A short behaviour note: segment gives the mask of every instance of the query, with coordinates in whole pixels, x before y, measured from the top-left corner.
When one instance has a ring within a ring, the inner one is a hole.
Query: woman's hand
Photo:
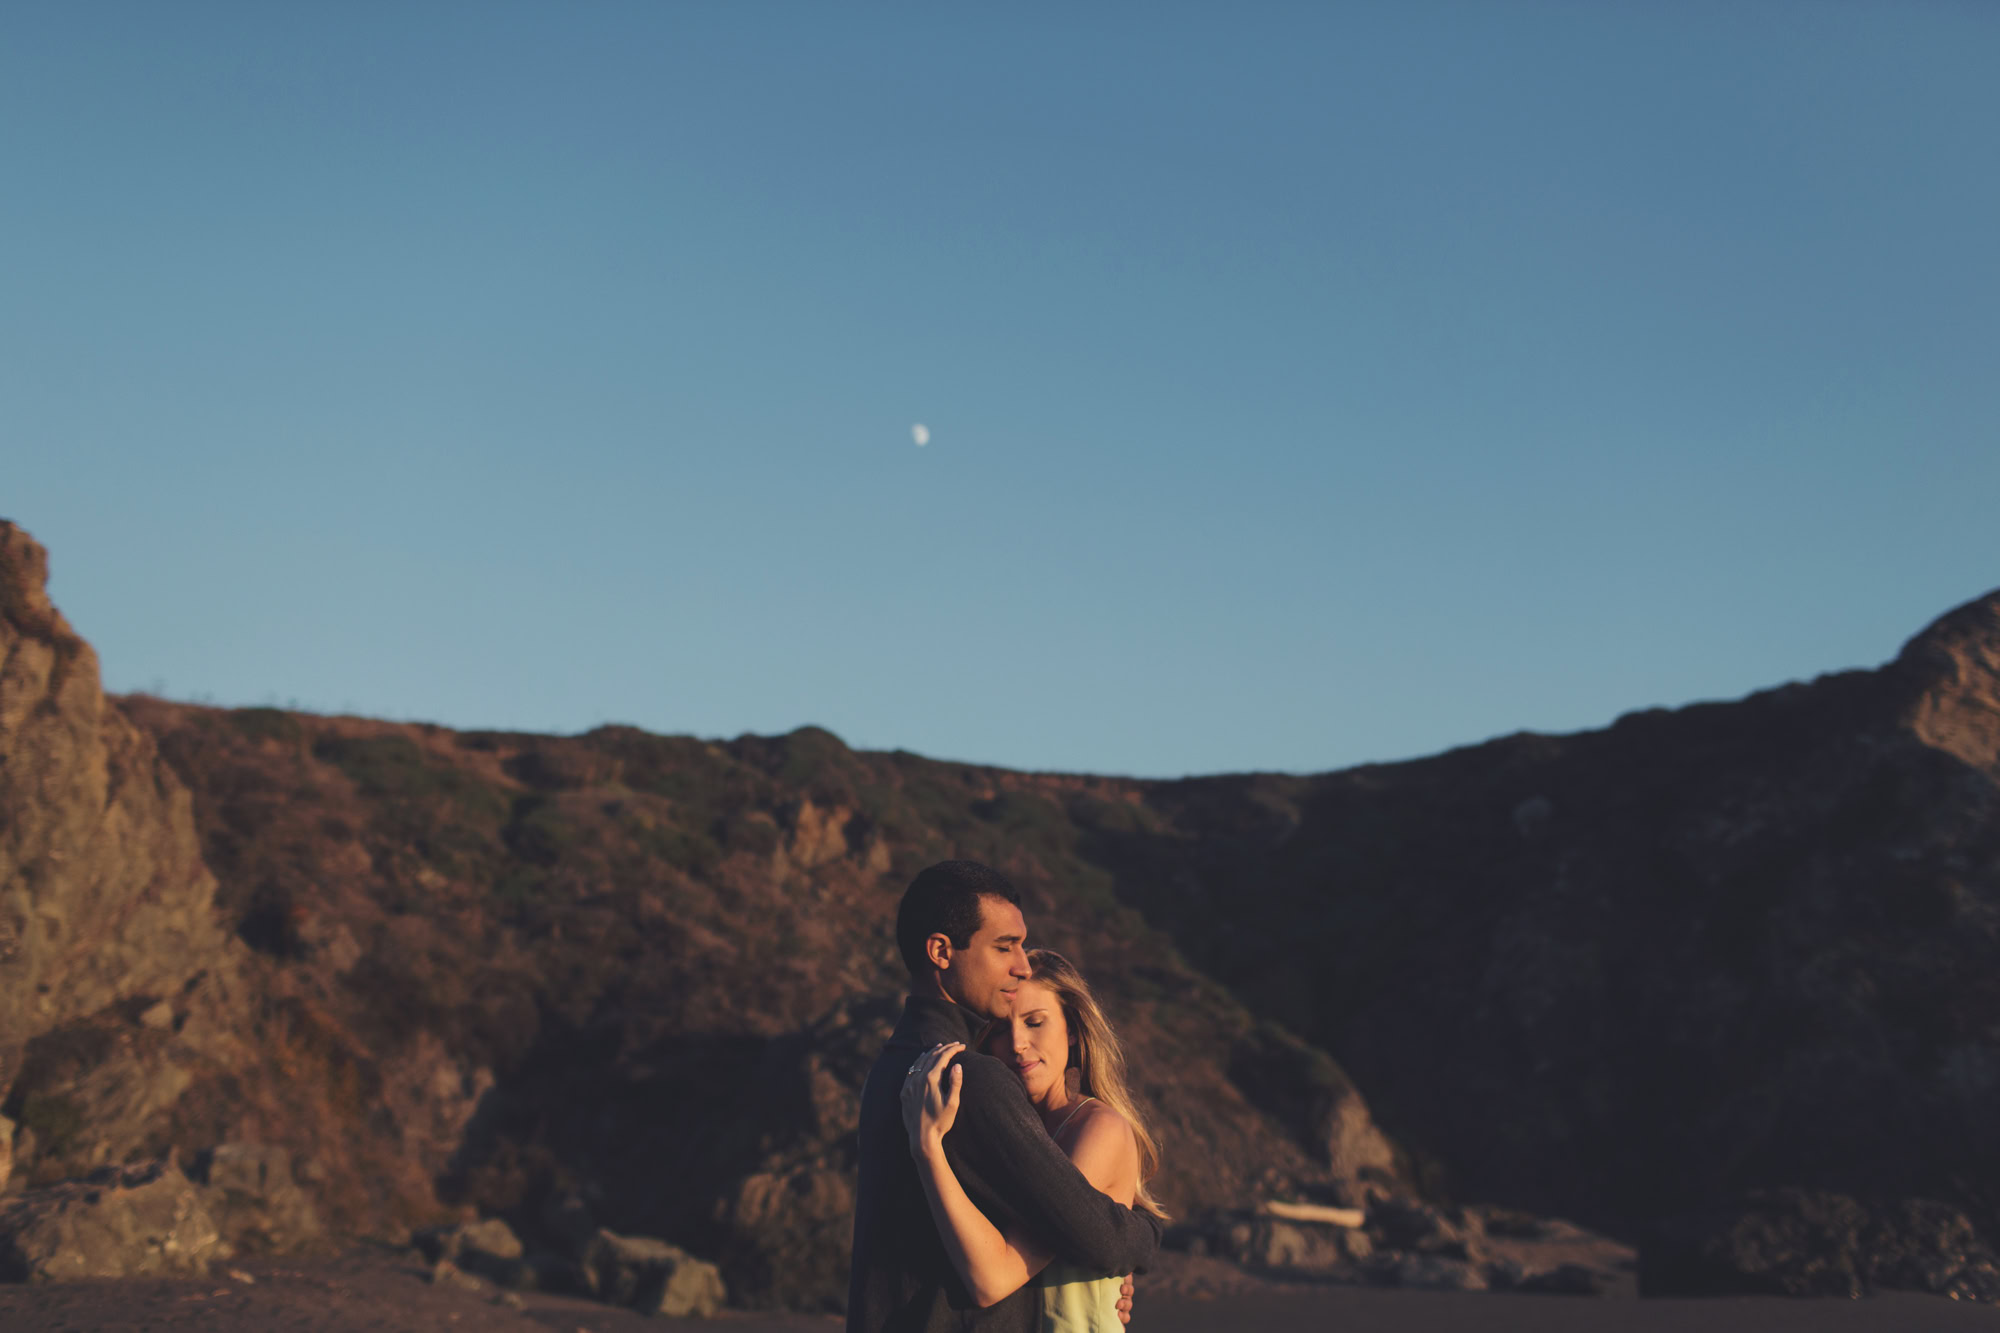
[[[965,1049],[965,1043],[953,1042],[932,1047],[911,1066],[901,1093],[903,1118],[909,1137],[912,1157],[921,1160],[928,1154],[941,1153],[943,1136],[953,1127],[959,1105],[963,1070],[955,1065],[950,1068],[948,1089],[944,1087],[946,1067],[955,1055]]]

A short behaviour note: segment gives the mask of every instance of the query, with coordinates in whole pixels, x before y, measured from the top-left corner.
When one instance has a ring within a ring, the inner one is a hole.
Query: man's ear
[[[945,933],[937,932],[927,937],[924,945],[927,958],[933,966],[941,970],[947,970],[951,964],[952,946],[950,939]]]

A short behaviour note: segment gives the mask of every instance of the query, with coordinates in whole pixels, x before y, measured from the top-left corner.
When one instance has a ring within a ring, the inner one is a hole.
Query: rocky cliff
[[[1090,829],[1092,855],[1116,873],[1117,892],[1234,994],[1333,1053],[1368,1091],[1387,1121],[1447,1172],[1451,1190],[1630,1228],[1770,1186],[1835,1190],[1888,1205],[1911,1197],[1948,1199],[1993,1224],[2000,1156],[2000,593],[1943,616],[1880,670],[1843,673],[1725,703],[1628,715],[1606,730],[1569,736],[1518,735],[1428,759],[1299,779],[1208,779],[1146,788],[1144,799],[1171,836]]]
[[[44,1166],[94,1166],[144,1148],[214,1051],[202,1022],[187,1031],[190,1014],[206,1018],[232,979],[232,949],[213,908],[214,881],[202,859],[188,793],[160,758],[152,738],[102,696],[95,654],[46,599],[46,554],[23,531],[0,521],[0,1090],[30,1085],[7,1103],[28,1157]],[[61,1089],[36,1087],[35,1062],[74,1063],[77,1075]]]
[[[852,750],[823,730],[713,743],[610,726],[575,738],[483,732],[99,695],[94,658],[45,600],[43,553],[0,527],[0,1107],[16,1122],[17,1187],[163,1154],[298,1162],[311,1206],[336,1234],[408,1235],[413,1225],[473,1214],[504,1218],[532,1245],[609,1231],[663,1238],[720,1264],[735,1302],[829,1308],[842,1298],[857,1091],[901,990],[889,929],[897,893],[918,867],[951,855],[991,861],[1023,886],[1033,936],[1079,961],[1124,1032],[1166,1150],[1161,1197],[1183,1216],[1272,1198],[1355,1203],[1374,1187],[1566,1213],[1629,1232],[1770,1186],[1839,1192],[1866,1216],[1932,1218],[1941,1199],[1992,1231],[2000,1154],[2000,840],[2000,597],[1947,615],[1887,666],[1560,736],[1520,735],[1424,760],[1307,777],[1252,775],[1164,783],[1034,774]],[[1471,1214],[1438,1212],[1435,1233],[1460,1248]],[[245,1224],[232,1244],[295,1241]]]
[[[206,857],[220,880],[219,909],[253,953],[266,992],[288,996],[338,1058],[302,1068],[302,1078],[373,1152],[420,1168],[438,1203],[504,1217],[530,1237],[578,1202],[612,1231],[662,1236],[719,1261],[738,1300],[827,1308],[843,1297],[859,1085],[896,1012],[903,984],[890,933],[895,900],[917,868],[948,855],[974,856],[1002,867],[1023,888],[1034,937],[1071,955],[1101,984],[1171,1148],[1159,1193],[1179,1213],[1271,1195],[1350,1197],[1364,1178],[1394,1186],[1404,1165],[1334,1061],[1273,1022],[1259,1021],[1113,895],[1110,875],[1080,855],[1073,809],[1140,825],[1152,818],[1129,786],[854,752],[820,730],[715,744],[612,727],[575,738],[479,733],[131,699],[125,704],[192,786]]]
[[[950,854],[991,860],[1023,886],[1038,942],[1060,946],[1101,982],[1171,1150],[1159,1193],[1177,1211],[1283,1194],[1351,1197],[1363,1176],[1394,1187],[1402,1162],[1335,1063],[1276,1024],[1256,1019],[1112,895],[1110,875],[1078,854],[1075,809],[1138,826],[1153,818],[1130,785],[1032,776],[851,750],[823,731],[714,744],[611,727],[574,739],[450,730],[100,696],[91,652],[47,606],[41,550],[11,527],[6,745],[6,902],[19,904],[17,1050],[0,1085],[24,1182],[41,1185],[174,1149],[191,1162],[233,1142],[262,1143],[301,1162],[318,1211],[337,1232],[405,1236],[412,1225],[470,1210],[506,1218],[530,1238],[562,1231],[577,1208],[615,1232],[665,1237],[721,1262],[736,1300],[826,1308],[843,1298],[858,1088],[903,988],[889,929],[899,889],[920,866]]]

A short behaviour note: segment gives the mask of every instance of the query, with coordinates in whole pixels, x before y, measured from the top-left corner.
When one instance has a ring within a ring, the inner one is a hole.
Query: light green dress
[[[1041,1293],[1040,1333],[1121,1333],[1124,1327],[1119,1321],[1116,1308],[1123,1279],[1119,1277],[1093,1277],[1084,1270],[1051,1263],[1037,1278]]]
[[[1041,1315],[1038,1333],[1124,1333],[1124,1325],[1119,1321],[1116,1309],[1123,1277],[1095,1277],[1085,1270],[1052,1262],[1036,1279],[1040,1292]],[[1094,1098],[1080,1100],[1051,1136],[1068,1152],[1072,1135],[1065,1136],[1077,1111]]]

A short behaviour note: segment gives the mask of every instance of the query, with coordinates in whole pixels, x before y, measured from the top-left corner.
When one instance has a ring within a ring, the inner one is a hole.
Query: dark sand
[[[202,1281],[134,1279],[46,1286],[0,1286],[0,1329],[10,1333],[165,1333],[169,1330],[213,1330],[217,1333],[434,1333],[438,1330],[493,1330],[498,1333],[650,1333],[676,1328],[714,1333],[833,1333],[842,1326],[836,1317],[730,1313],[711,1321],[653,1319],[574,1299],[526,1293],[519,1311],[474,1292],[429,1285],[422,1266],[403,1253],[382,1250],[309,1261],[253,1261],[220,1268],[218,1277]],[[1343,1286],[1236,1291],[1204,1300],[1162,1291],[1149,1297],[1142,1278],[1135,1329],[1142,1333],[1189,1333],[1194,1330],[1270,1329],[1280,1333],[1597,1333],[1917,1333],[2000,1329],[2000,1307],[1968,1306],[1933,1297],[1894,1295],[1855,1301],[1789,1301],[1777,1299],[1640,1300],[1629,1283],[1600,1298],[1410,1292]],[[252,1280],[249,1284],[228,1276],[230,1266]]]
[[[1322,1292],[1249,1294],[1203,1302],[1163,1301],[1141,1310],[1132,1327],[1142,1333],[1190,1333],[1195,1330],[1267,1329],[1285,1333],[1572,1333],[1924,1333],[1963,1330],[2000,1330],[2000,1307],[1963,1305],[1936,1297],[1897,1294],[1852,1301],[1796,1301],[1774,1298],[1660,1300],[1611,1295],[1599,1298],[1468,1293],[1411,1292],[1331,1286]]]

